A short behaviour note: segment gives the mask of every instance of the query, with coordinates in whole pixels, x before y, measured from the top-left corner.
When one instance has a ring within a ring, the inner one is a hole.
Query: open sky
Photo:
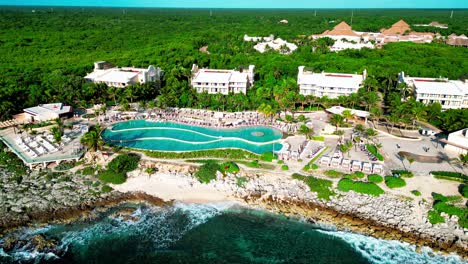
[[[34,5],[57,6],[99,6],[122,7],[149,7],[200,8],[468,8],[468,0],[352,0],[262,0],[235,0],[231,1],[227,0],[0,0],[0,5]]]

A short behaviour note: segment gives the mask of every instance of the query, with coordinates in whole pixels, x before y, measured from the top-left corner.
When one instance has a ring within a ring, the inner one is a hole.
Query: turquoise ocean
[[[300,219],[292,219],[262,211],[249,209],[230,203],[194,204],[176,203],[170,206],[158,207],[141,204],[125,204],[103,211],[96,211],[93,220],[81,219],[68,224],[54,224],[38,227],[25,227],[12,232],[0,239],[0,247],[10,237],[20,238],[24,242],[7,251],[0,249],[0,263],[188,263],[464,263],[458,256],[436,253],[425,247],[417,254],[416,246],[402,242],[382,240],[354,233],[337,231],[309,223]],[[32,238],[38,235],[55,242],[56,249],[37,251],[32,245]],[[122,215],[122,211],[129,212]]]

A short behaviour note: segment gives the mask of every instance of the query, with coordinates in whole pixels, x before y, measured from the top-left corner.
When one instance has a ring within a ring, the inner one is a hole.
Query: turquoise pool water
[[[277,151],[281,149],[282,145],[276,142],[282,137],[282,132],[278,130],[268,127],[250,127],[230,129],[221,129],[193,126],[169,122],[149,122],[145,120],[135,120],[115,124],[112,128],[106,130],[102,133],[102,137],[106,142],[116,145],[133,148],[160,151],[189,151],[230,148],[243,149],[259,154],[273,150]]]

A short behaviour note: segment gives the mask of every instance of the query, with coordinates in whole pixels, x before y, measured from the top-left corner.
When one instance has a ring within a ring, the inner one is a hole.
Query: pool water
[[[144,120],[135,120],[115,124],[112,128],[105,130],[102,134],[102,138],[107,142],[111,144],[126,147],[149,150],[164,151],[192,151],[214,149],[222,149],[229,148],[242,149],[259,154],[273,150],[278,151],[283,147],[278,141],[282,136],[282,132],[276,129],[261,126],[255,127],[247,127],[231,129],[211,128],[187,125],[169,122],[151,122]]]

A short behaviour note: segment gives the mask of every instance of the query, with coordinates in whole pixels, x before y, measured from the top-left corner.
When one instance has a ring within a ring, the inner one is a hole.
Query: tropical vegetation
[[[289,10],[280,14],[270,10],[217,10],[210,16],[208,10],[164,9],[135,9],[122,13],[122,9],[70,8],[36,8],[34,13],[27,7],[4,7],[1,15],[0,64],[0,88],[0,119],[6,119],[28,107],[50,102],[61,102],[80,108],[99,103],[111,105],[118,104],[127,110],[133,101],[146,108],[161,107],[187,107],[229,111],[258,110],[272,118],[281,111],[293,112],[305,109],[321,109],[335,105],[366,110],[372,113],[371,120],[384,122],[393,127],[412,127],[415,121],[426,121],[448,132],[468,127],[468,112],[463,110],[442,111],[439,104],[424,105],[412,98],[410,89],[397,83],[397,74],[402,71],[411,76],[461,78],[467,71],[467,49],[440,44],[390,43],[379,49],[346,50],[337,53],[328,51],[329,39],[312,40],[307,36],[327,30],[350,17],[347,10],[321,10],[315,17],[312,10]],[[436,20],[450,24],[450,29],[417,28],[440,33],[444,38],[452,33],[466,34],[467,15],[465,10],[458,10],[459,14],[449,21],[445,11],[433,10],[359,10],[353,17],[353,30],[377,32],[402,18],[411,24]],[[368,70],[365,87],[349,97],[330,98],[299,95],[296,82],[297,70],[302,64],[317,72],[322,71],[352,73]],[[195,63],[202,67],[222,69],[240,69],[251,64],[256,65],[255,84],[246,94],[224,95],[197,94],[190,86],[191,68]],[[86,82],[83,77],[93,69],[93,61],[105,60],[119,66],[147,67],[151,64],[162,68],[165,74],[160,82],[132,85],[124,89]],[[252,43],[243,41],[244,34],[262,36],[274,35],[298,44],[300,49],[288,56],[271,51],[262,54],[255,51]],[[332,117],[337,127],[354,118],[347,114],[346,118]],[[289,25],[277,24],[284,16],[288,17]],[[207,47],[209,53],[200,51],[200,47]],[[141,28],[152,28],[149,32]]]

